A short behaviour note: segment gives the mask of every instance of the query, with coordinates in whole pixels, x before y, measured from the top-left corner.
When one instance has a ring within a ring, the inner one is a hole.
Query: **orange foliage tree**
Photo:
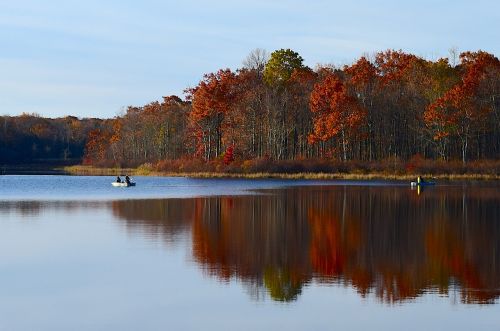
[[[84,164],[95,164],[100,161],[105,160],[106,152],[110,142],[111,134],[107,131],[99,129],[94,129],[88,133],[87,143],[85,147],[84,160]]]
[[[188,99],[192,101],[192,109],[189,115],[189,120],[198,141],[197,150],[197,154],[203,156],[206,160],[210,160],[220,155],[224,150],[222,145],[224,120],[225,116],[231,109],[232,105],[236,102],[238,95],[238,88],[236,76],[231,70],[226,69],[213,73],[207,74],[197,87],[187,90]]]
[[[428,106],[424,115],[424,119],[427,125],[435,131],[434,139],[439,140],[450,135],[454,135],[458,136],[461,142],[461,147],[462,163],[466,163],[469,141],[472,135],[483,125],[488,113],[492,111],[491,105],[483,102],[477,98],[477,90],[481,82],[490,70],[496,71],[497,75],[500,73],[500,63],[498,59],[492,55],[485,52],[480,51],[475,53],[467,52],[460,55],[464,73],[462,77],[462,81],[447,91],[444,95]]]
[[[310,144],[319,141],[326,141],[340,134],[343,156],[343,161],[347,160],[347,154],[348,138],[364,121],[366,112],[359,104],[356,99],[348,94],[346,86],[335,75],[331,74],[315,85],[310,98],[310,109],[313,114],[313,122],[314,124],[313,131],[309,137]]]
[[[374,156],[375,128],[375,115],[376,111],[375,102],[376,92],[378,81],[377,69],[374,64],[369,61],[366,57],[362,57],[351,66],[345,66],[344,71],[347,76],[347,85],[350,90],[357,98],[362,107],[367,110],[366,119],[367,129],[366,138],[362,142],[367,145],[365,148],[366,152],[365,152],[367,160],[371,160]]]

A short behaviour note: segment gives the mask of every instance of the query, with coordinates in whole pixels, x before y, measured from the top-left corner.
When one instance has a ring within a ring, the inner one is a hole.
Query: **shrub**
[[[443,175],[458,174],[477,174],[500,175],[500,160],[489,160],[471,161],[464,166],[460,160],[453,160],[449,161],[424,159],[421,155],[416,155],[405,162],[398,158],[390,158],[379,161],[366,162],[362,161],[347,161],[320,159],[280,160],[274,160],[268,157],[245,160],[235,159],[228,164],[223,157],[207,162],[197,158],[184,158],[176,160],[162,160],[153,165],[149,163],[141,165],[139,171],[181,172],[191,173],[200,172],[235,173],[327,173],[360,174],[376,173],[381,174],[417,174]]]

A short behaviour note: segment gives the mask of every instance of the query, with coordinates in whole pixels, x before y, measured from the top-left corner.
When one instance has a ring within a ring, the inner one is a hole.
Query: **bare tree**
[[[454,46],[448,50],[450,59],[450,63],[452,67],[456,67],[458,64],[459,52],[458,47]]]
[[[261,74],[264,70],[265,66],[269,59],[269,54],[266,50],[259,48],[255,48],[257,49],[252,50],[242,63],[244,68],[248,69],[257,70]]]

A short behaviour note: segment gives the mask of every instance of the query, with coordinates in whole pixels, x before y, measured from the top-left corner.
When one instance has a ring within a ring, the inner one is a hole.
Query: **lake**
[[[386,181],[293,181],[269,179],[257,180],[136,177],[137,187],[115,188],[111,186],[112,177],[47,176],[0,176],[0,330],[258,330],[379,330],[498,330],[500,326],[500,184],[495,182],[450,182],[414,191],[407,183]]]

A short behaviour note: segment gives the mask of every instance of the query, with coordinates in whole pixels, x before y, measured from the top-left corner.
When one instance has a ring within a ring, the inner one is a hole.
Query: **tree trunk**
[[[343,159],[344,163],[347,159],[347,146],[346,148],[347,143],[345,137],[345,131],[343,128],[341,131],[342,141],[343,155]]]

